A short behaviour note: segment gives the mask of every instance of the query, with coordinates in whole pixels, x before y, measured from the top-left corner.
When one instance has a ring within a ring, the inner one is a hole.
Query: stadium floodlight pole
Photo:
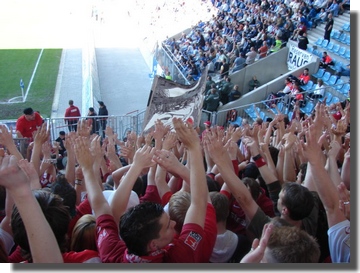
[[[20,85],[22,93],[22,98],[24,102],[24,84],[23,79],[20,79]]]

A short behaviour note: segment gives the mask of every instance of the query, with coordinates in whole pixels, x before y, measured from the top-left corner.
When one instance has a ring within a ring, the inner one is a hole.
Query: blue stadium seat
[[[340,91],[342,94],[347,96],[348,94],[349,89],[350,91],[350,83],[345,83],[341,89]]]
[[[301,85],[301,89],[305,90],[303,91],[307,91],[310,90],[313,86],[314,84],[312,80],[309,80],[307,84],[302,86]]]
[[[336,71],[338,71],[340,68],[341,67],[344,65],[341,61],[337,60],[333,59],[335,60],[333,60],[335,64],[329,67]]]
[[[241,126],[242,122],[242,118],[239,116],[238,116],[235,121],[229,121],[229,124],[234,125],[236,125]]]
[[[325,71],[325,69],[321,68],[319,68],[317,72],[314,74],[311,75],[317,79],[320,78],[324,75]]]
[[[350,32],[350,22],[347,22],[343,24],[342,29],[342,30]]]
[[[336,96],[333,96],[332,100],[331,100],[330,104],[332,104],[340,102],[340,98]]]
[[[310,47],[307,47],[307,51],[311,53],[313,53],[314,48],[312,46],[308,46]]]
[[[328,92],[325,92],[326,102],[327,105],[330,104],[333,98],[333,97],[332,93]],[[324,99],[323,97],[322,99],[318,99],[321,101],[325,100]]]
[[[300,110],[304,113],[308,115],[310,115],[314,108],[315,107],[314,102],[310,101],[307,101],[304,107],[300,107]]]
[[[341,46],[337,54],[338,55],[344,58],[346,57],[344,57],[346,50],[347,49],[343,46]]]
[[[342,43],[346,44],[346,38],[347,34],[346,33],[342,33],[339,38],[339,41]]]
[[[345,43],[350,46],[350,35],[347,35],[346,38]]]
[[[340,36],[341,33],[338,31],[333,29],[331,33],[330,37],[336,40],[338,40]]]
[[[315,45],[322,47],[321,46],[321,45],[324,40],[323,38],[319,37],[315,43]]]
[[[331,73],[327,71],[325,72],[324,72],[323,76],[320,78],[322,79],[324,83],[328,81],[329,81],[330,77],[331,77]]]
[[[328,51],[331,51],[334,46],[334,44],[331,40],[326,47],[325,49]]]
[[[346,49],[344,56],[346,59],[350,60],[350,49]]]
[[[340,91],[343,86],[344,83],[342,79],[340,77],[336,82],[334,88],[335,86],[335,88],[338,92],[342,92]]]
[[[326,49],[327,46],[329,42],[327,39],[324,39],[321,44],[320,46],[325,49]]]
[[[338,54],[339,48],[340,50],[340,45],[338,44],[334,44],[333,48],[331,49],[333,50],[329,50],[332,52],[336,54]]]
[[[337,80],[337,76],[335,75],[331,75],[329,79],[330,80],[324,81],[324,84],[331,86],[335,85],[335,84]]]

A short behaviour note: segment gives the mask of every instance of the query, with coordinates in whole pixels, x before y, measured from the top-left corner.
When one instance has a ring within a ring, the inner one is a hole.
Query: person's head
[[[210,121],[206,121],[204,122],[205,128],[210,128],[211,126],[211,122]]]
[[[34,120],[35,118],[35,114],[32,108],[30,106],[29,108],[25,108],[23,111],[23,113],[26,119],[30,121],[30,120]]]
[[[298,184],[294,182],[287,182],[283,184],[282,189],[279,194],[279,197],[277,206],[278,210],[281,214],[281,217],[284,217],[286,219],[290,219],[294,221],[298,221],[303,219],[308,216],[311,212],[314,206],[314,198],[312,194],[309,189]]]
[[[66,134],[65,131],[60,131],[59,133],[59,137],[62,139],[64,139]]]
[[[98,101],[99,107],[104,107],[105,105],[103,101]]]
[[[161,204],[149,202],[145,202],[129,209],[121,216],[119,225],[120,235],[128,249],[128,253],[140,256],[146,255],[150,252],[161,249],[172,242],[175,232],[174,225],[175,227],[175,221],[170,220],[170,216],[165,212]]]
[[[327,56],[327,52],[325,50],[323,53],[323,57],[326,57]]]
[[[261,262],[264,263],[317,263],[319,259],[320,255],[320,248],[315,238],[310,235],[305,231],[295,226],[279,225],[274,225],[274,226],[264,253],[264,256]]]
[[[182,229],[186,213],[191,203],[191,197],[189,192],[183,191],[178,191],[172,195],[169,201],[169,215],[171,220],[175,221],[175,229],[178,234],[180,234]]]
[[[239,87],[239,85],[235,84],[237,85],[234,85],[233,89],[237,91],[238,91]]]
[[[68,104],[71,106],[75,103],[74,102],[73,100],[69,100]]]
[[[321,86],[323,85],[323,80],[322,79],[318,79],[317,82],[318,85]]]
[[[95,111],[96,110],[92,107],[89,107],[89,111],[90,113],[94,113]]]
[[[79,218],[74,227],[72,233],[70,247],[70,251],[80,252],[84,250],[91,250],[98,251],[97,247],[96,238],[96,218],[90,214],[86,214]]]
[[[258,198],[260,194],[261,190],[260,184],[253,178],[249,177],[246,177],[242,179],[243,182],[250,192],[252,196],[252,198],[256,201]]]
[[[61,251],[62,252],[67,251],[67,236],[68,228],[70,221],[70,215],[67,207],[63,203],[63,199],[59,195],[43,190],[34,190],[33,193],[39,204],[45,217],[49,224],[54,234]],[[15,243],[20,246],[23,255],[22,256],[26,259],[31,259],[31,253],[26,230],[20,214],[16,206],[15,206],[12,212],[11,217],[11,226],[13,234],[13,238]]]
[[[219,192],[211,192],[209,193],[212,204],[214,206],[216,214],[216,219],[217,223],[222,222],[226,222],[229,215],[229,201],[228,197],[223,194]]]
[[[305,68],[303,72],[306,76],[309,72],[309,69],[307,68]]]
[[[76,212],[76,191],[74,187],[68,183],[67,179],[66,179],[65,175],[59,173],[56,177],[54,184],[53,182],[50,189],[52,193],[59,195],[63,200],[63,204],[68,208],[69,212],[72,217],[75,216]]]

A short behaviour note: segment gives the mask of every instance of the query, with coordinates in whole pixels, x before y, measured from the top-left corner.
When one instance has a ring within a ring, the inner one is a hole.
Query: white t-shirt
[[[331,259],[333,263],[350,263],[350,220],[345,220],[333,226],[328,229],[329,245]]]

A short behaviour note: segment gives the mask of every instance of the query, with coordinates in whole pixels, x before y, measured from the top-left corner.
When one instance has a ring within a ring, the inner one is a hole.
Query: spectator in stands
[[[261,85],[256,76],[255,74],[249,82],[249,92],[257,88]]]
[[[309,41],[307,37],[307,33],[303,33],[302,31],[299,32],[298,41],[298,47],[303,50],[307,50],[307,46],[309,43]]]
[[[66,134],[65,131],[60,131],[59,133],[59,137],[54,140],[58,143],[59,147],[59,153],[63,158],[64,156],[64,152],[65,154],[66,149],[64,145],[64,142]]]
[[[228,103],[229,95],[233,87],[233,83],[231,83],[231,78],[226,76],[224,81],[221,81],[221,84],[218,89],[219,89],[220,100],[223,105],[227,103]]]
[[[291,40],[296,41],[300,33],[300,32],[305,33],[307,32],[307,29],[306,24],[304,20],[301,20],[296,29],[296,31],[295,29],[291,38]]]
[[[303,86],[301,85],[306,85],[308,83],[310,79],[309,70],[308,68],[305,68],[302,74],[298,77],[300,85]]]
[[[328,19],[327,24],[326,22],[325,28],[324,39],[329,41],[330,43],[330,36],[333,28],[334,22],[332,13],[329,13],[327,17]]]
[[[23,111],[23,115],[18,118],[16,122],[16,133],[18,138],[28,138],[31,142],[33,139],[33,132],[37,130],[42,124],[43,120],[38,112],[35,112],[30,106],[29,108],[25,108]]]
[[[204,101],[206,103],[206,107],[205,110],[212,112],[216,111],[219,106],[220,98],[218,91],[214,88],[212,88],[209,95],[205,96]]]
[[[267,42],[268,41],[264,40],[262,45],[258,50],[259,55],[259,59],[263,58],[267,56],[268,50]]]
[[[323,81],[321,78],[317,80],[317,84],[312,88],[313,92],[311,93],[309,93],[309,97],[316,102],[317,102],[318,99],[323,98],[325,94],[326,88],[324,85]]]
[[[337,17],[339,13],[340,8],[338,3],[337,0],[333,0],[331,4],[326,10],[326,12],[330,14],[331,13],[333,17]]]
[[[249,65],[254,63],[257,56],[257,52],[255,51],[255,47],[252,46],[250,49],[250,51],[245,54],[246,58],[246,62],[245,60],[246,65]]]
[[[338,79],[342,76],[346,76],[350,77],[350,62],[346,67],[345,69],[343,66],[340,66],[335,73],[335,75],[336,75]]]
[[[101,128],[102,132],[102,136],[104,140],[105,137],[105,131],[107,123],[108,115],[108,111],[106,106],[103,101],[98,101],[99,105],[99,116],[104,116],[99,118],[99,128]]]
[[[345,10],[350,10],[350,0],[342,0],[341,2],[340,0],[339,7],[340,8],[339,13],[340,15],[343,14]]]
[[[88,121],[88,126],[91,126],[91,134],[98,134],[99,132],[99,124],[98,115],[93,107],[89,107],[89,109],[86,120]]]
[[[276,96],[281,97],[286,96],[284,95],[290,94],[293,87],[292,80],[290,77],[286,77],[288,78],[285,78],[285,85],[284,89],[281,90],[276,93]]]
[[[281,49],[282,45],[283,41],[282,43],[281,37],[278,36],[277,35],[274,43],[271,47],[269,53],[270,54],[276,52],[277,52]]]
[[[234,85],[234,86],[230,93],[229,94],[229,102],[239,99],[241,96],[241,92],[239,91],[239,87],[238,85]]]
[[[222,64],[220,68],[220,77],[221,79],[228,76],[229,75],[229,71],[230,67],[226,59],[224,59],[223,61],[222,59]]]
[[[245,54],[243,53],[239,53],[241,54],[237,57],[236,57],[234,61],[231,70],[232,68],[231,73],[233,73],[240,70],[245,67],[246,63]]]
[[[327,53],[325,50],[322,55],[322,56],[319,66],[323,68],[327,68],[330,65],[334,65],[334,63],[332,59]]]
[[[77,130],[77,123],[79,119],[80,115],[81,117],[80,111],[78,107],[74,105],[74,101],[73,100],[69,100],[69,107],[66,109],[65,114],[65,121],[68,125],[69,132],[74,131],[76,132]]]
[[[314,28],[315,27],[319,24],[321,24],[325,22],[327,18],[327,14],[324,8],[321,8],[321,9],[318,13],[316,17],[312,20],[313,24]]]

